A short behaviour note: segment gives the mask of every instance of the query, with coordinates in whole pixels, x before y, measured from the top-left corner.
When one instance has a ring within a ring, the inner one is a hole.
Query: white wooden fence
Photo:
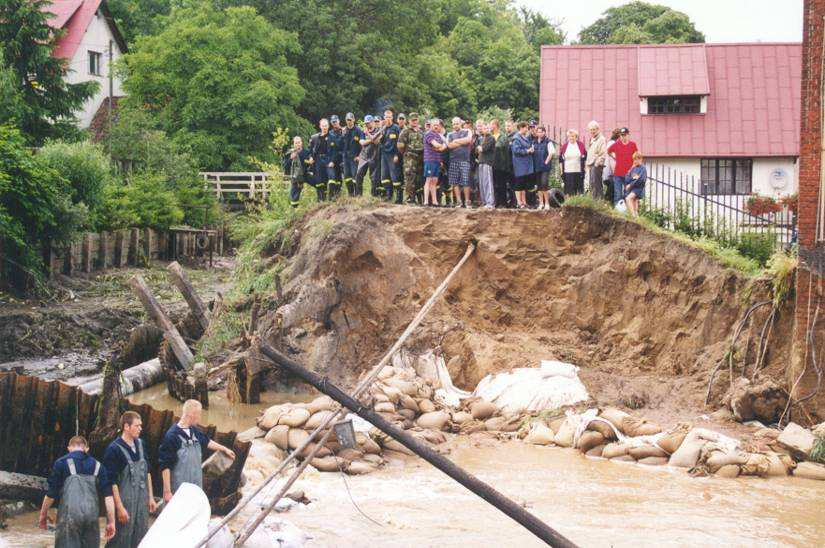
[[[271,178],[264,172],[203,172],[199,174],[204,178],[206,187],[215,193],[218,201],[231,201],[267,199],[270,191]]]

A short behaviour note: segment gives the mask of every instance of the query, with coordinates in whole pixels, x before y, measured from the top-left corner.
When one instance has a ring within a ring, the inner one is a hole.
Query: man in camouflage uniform
[[[408,118],[409,123],[401,132],[397,143],[398,149],[403,155],[403,162],[405,190],[407,196],[406,203],[414,206],[416,193],[423,170],[423,154],[424,144],[423,139],[424,135],[419,126],[419,116],[415,113],[411,113]]]

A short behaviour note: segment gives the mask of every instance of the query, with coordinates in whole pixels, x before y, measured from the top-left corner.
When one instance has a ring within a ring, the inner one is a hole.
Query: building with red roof
[[[544,46],[541,53],[540,114],[542,123],[550,127],[577,129],[582,137],[590,120],[597,120],[608,138],[612,128],[626,127],[649,162],[669,167],[687,180],[696,180],[696,192],[706,195],[748,195],[752,193],[777,196],[795,193],[798,187],[802,46],[796,43],[743,43],[735,44],[621,45],[597,46]]]
[[[126,43],[110,14],[105,0],[52,0],[51,4],[43,8],[50,16],[48,22],[51,27],[62,32],[53,52],[54,57],[66,59],[68,66],[66,80],[70,83],[77,83],[92,80],[99,83],[98,92],[84,104],[82,111],[77,113],[79,123],[82,128],[88,128],[101,104],[109,98],[109,53],[110,47],[113,61],[127,51]],[[113,75],[113,93],[115,97],[123,95],[121,79]]]

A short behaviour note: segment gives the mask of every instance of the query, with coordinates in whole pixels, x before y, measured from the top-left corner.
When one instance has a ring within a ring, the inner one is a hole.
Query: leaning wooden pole
[[[137,275],[128,280],[134,292],[140,299],[148,315],[163,332],[171,347],[175,356],[187,372],[191,370],[194,364],[194,357],[177,329],[167,315],[160,304],[151,292],[144,279],[141,276]]]
[[[180,292],[184,298],[189,308],[199,323],[203,330],[206,330],[209,324],[209,313],[207,308],[196,292],[190,280],[177,261],[174,261],[167,266],[170,279]]]
[[[329,396],[395,439],[412,451],[520,524],[548,545],[562,547],[571,547],[576,545],[516,503],[474,476],[468,473],[425,443],[397,427],[341,390],[327,379],[311,371],[266,344],[261,344],[261,352],[283,369],[303,380],[321,392]]]
[[[353,397],[358,397],[368,389],[381,371],[425,317],[446,289],[453,278],[467,261],[476,249],[475,241],[469,243],[463,256],[432,294],[413,319],[402,334],[379,362],[359,384],[353,392]],[[301,445],[288,454],[275,471],[258,486],[254,492],[221,520],[195,548],[200,548],[206,545],[212,537],[262,491],[279,476],[282,471],[298,456],[304,454],[304,451],[322,431],[328,428],[332,422],[343,417],[343,408],[339,408],[336,412],[331,413],[308,437]],[[245,525],[243,531],[248,531],[247,538],[270,512],[286,491],[294,482],[306,466],[305,464],[297,469],[282,488],[279,493],[258,515],[249,527]],[[305,459],[305,463],[311,461],[324,444],[329,435],[330,430]]]

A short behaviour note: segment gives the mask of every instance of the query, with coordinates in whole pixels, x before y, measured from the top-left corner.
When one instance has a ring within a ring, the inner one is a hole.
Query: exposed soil
[[[0,293],[0,370],[14,369],[49,379],[64,379],[92,373],[102,366],[114,342],[127,339],[131,330],[146,320],[144,311],[128,285],[128,280],[136,274],[142,275],[172,318],[181,319],[186,312],[186,305],[179,293],[168,281],[165,270],[166,262],[155,262],[148,268],[129,268],[105,271],[86,277],[60,277],[52,287],[53,298],[49,301],[21,301]],[[224,259],[217,261],[212,269],[187,265],[187,273],[204,300],[212,299],[218,291],[225,292],[230,286],[233,261]]]
[[[751,302],[770,299],[769,283],[733,271],[700,250],[622,219],[581,208],[566,208],[548,213],[379,207],[371,210],[331,206],[312,213],[292,234],[285,277],[284,297],[265,304],[259,331],[264,338],[294,354],[301,362],[347,386],[381,357],[465,251],[468,240],[478,241],[478,249],[407,345],[414,351],[441,349],[456,385],[471,390],[487,373],[538,364],[540,359],[557,359],[581,366],[581,377],[597,403],[644,409],[647,416],[666,424],[676,419],[713,411],[730,384],[726,365],[717,376],[711,408],[703,406],[710,372],[728,352],[732,332]],[[792,311],[787,305],[778,315],[763,373],[786,386],[785,371],[789,363],[792,323]],[[753,364],[759,333],[770,307],[754,315],[754,327],[743,333],[736,357]]]

